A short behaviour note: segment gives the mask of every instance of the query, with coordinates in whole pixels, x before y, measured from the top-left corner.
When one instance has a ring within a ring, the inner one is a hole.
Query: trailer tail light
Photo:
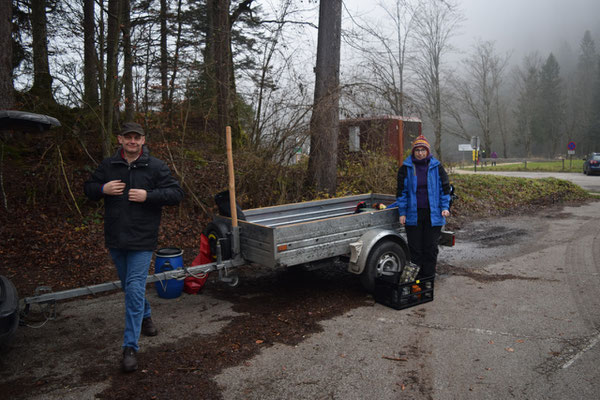
[[[288,245],[286,244],[282,245],[278,245],[277,247],[277,251],[280,252],[286,251],[288,249]]]

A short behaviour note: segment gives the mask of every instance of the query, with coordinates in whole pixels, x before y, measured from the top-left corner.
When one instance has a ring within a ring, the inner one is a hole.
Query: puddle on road
[[[479,268],[498,261],[533,251],[540,247],[542,241],[538,240],[548,229],[548,220],[544,218],[525,216],[474,221],[464,225],[462,229],[455,232],[457,244],[453,247],[442,247],[439,254],[440,262],[467,268]]]
[[[493,227],[482,229],[478,229],[465,238],[467,238],[476,243],[480,243],[481,245],[486,247],[507,246],[518,244],[527,238],[528,234],[527,230],[518,228],[514,229],[504,226],[493,226]]]

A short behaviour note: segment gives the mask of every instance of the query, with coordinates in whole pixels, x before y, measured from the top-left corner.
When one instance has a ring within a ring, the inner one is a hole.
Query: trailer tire
[[[221,222],[210,222],[207,226],[203,232],[208,239],[209,243],[210,250],[213,261],[217,259],[217,242],[220,241],[221,245],[221,254],[222,260],[227,260],[231,259],[231,238],[226,224]]]
[[[376,245],[370,253],[367,259],[366,265],[360,277],[361,283],[367,292],[373,293],[375,286],[375,279],[383,274],[400,273],[406,263],[406,255],[402,246],[394,240],[384,240]]]

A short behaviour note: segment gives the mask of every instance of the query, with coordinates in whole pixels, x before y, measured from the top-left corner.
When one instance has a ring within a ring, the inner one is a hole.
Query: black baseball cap
[[[122,136],[130,132],[141,134],[139,135],[145,136],[145,133],[141,125],[137,123],[133,122],[127,122],[122,125],[122,128],[118,135]]]

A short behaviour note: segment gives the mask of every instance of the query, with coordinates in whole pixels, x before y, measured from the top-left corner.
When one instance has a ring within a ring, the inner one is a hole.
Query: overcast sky
[[[466,18],[461,29],[462,33],[455,38],[456,45],[463,50],[468,50],[476,38],[495,41],[497,50],[502,53],[510,51],[514,53],[512,59],[512,63],[520,63],[523,56],[536,49],[544,59],[551,51],[557,51],[566,40],[576,52],[586,29],[590,30],[596,42],[596,49],[600,49],[600,0],[457,0]],[[378,0],[343,0],[349,10],[372,15]]]
[[[575,49],[578,45],[586,29],[590,30],[596,39],[600,33],[600,0],[459,0],[467,19],[463,25],[464,34],[460,36],[461,42],[468,42],[477,36],[485,40],[495,40],[499,50],[507,51],[514,50],[515,56],[522,55],[537,49],[543,55],[556,50],[566,41]]]

